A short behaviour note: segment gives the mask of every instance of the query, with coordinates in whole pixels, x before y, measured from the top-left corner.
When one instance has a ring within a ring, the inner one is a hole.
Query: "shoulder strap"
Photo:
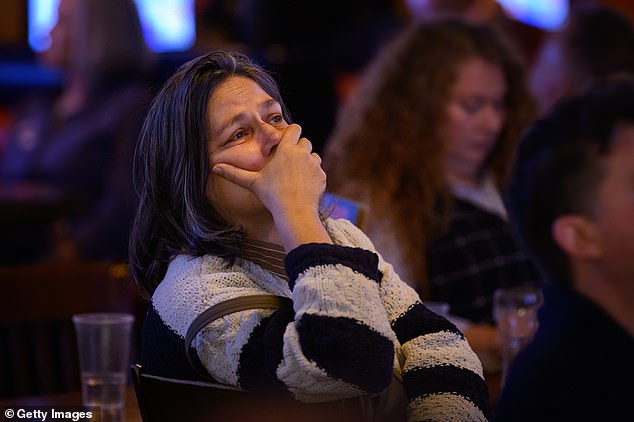
[[[198,333],[200,331],[214,320],[229,314],[244,310],[253,309],[292,309],[293,302],[290,298],[281,296],[271,295],[249,295],[230,299],[216,304],[210,307],[203,312],[190,324],[185,337],[185,350],[188,361],[191,367],[206,378],[210,378],[209,374],[200,365],[195,357],[195,349],[190,347],[193,340]]]

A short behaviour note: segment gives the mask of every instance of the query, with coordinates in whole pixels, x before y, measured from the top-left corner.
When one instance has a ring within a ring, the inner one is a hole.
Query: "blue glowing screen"
[[[146,41],[149,47],[156,52],[170,52],[185,51],[192,47],[195,40],[195,29],[194,0],[135,0],[139,13]],[[57,19],[57,11],[59,0],[28,0],[28,39],[30,47],[37,52],[45,51],[50,45],[49,33]]]
[[[555,31],[561,28],[567,18],[569,11],[569,0],[496,0],[510,16],[529,25],[548,31]]]

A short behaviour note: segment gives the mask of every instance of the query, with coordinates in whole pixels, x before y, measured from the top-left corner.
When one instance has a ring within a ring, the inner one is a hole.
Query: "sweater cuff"
[[[285,259],[285,268],[289,278],[289,284],[292,291],[299,274],[311,267],[319,266],[340,264],[346,266],[370,279],[380,283],[378,268],[378,256],[374,253],[365,249],[336,245],[317,243],[302,244],[289,252]]]

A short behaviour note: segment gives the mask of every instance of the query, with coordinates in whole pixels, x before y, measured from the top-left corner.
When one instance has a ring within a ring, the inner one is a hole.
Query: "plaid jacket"
[[[430,300],[449,303],[451,314],[479,323],[493,323],[492,314],[493,293],[495,289],[529,283],[541,283],[541,277],[537,269],[515,241],[510,224],[498,216],[488,212],[466,201],[455,198],[454,207],[448,232],[433,242],[427,249],[427,253],[430,293]]]

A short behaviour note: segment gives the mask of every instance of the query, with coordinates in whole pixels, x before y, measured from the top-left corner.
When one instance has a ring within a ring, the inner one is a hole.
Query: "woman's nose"
[[[498,110],[495,106],[490,106],[485,109],[484,115],[482,117],[482,124],[488,131],[493,132],[498,132],[502,127],[504,120],[505,116],[505,112]]]
[[[269,156],[275,149],[279,143],[283,135],[283,131],[267,123],[263,122],[261,125],[261,142],[262,154],[265,156]]]

